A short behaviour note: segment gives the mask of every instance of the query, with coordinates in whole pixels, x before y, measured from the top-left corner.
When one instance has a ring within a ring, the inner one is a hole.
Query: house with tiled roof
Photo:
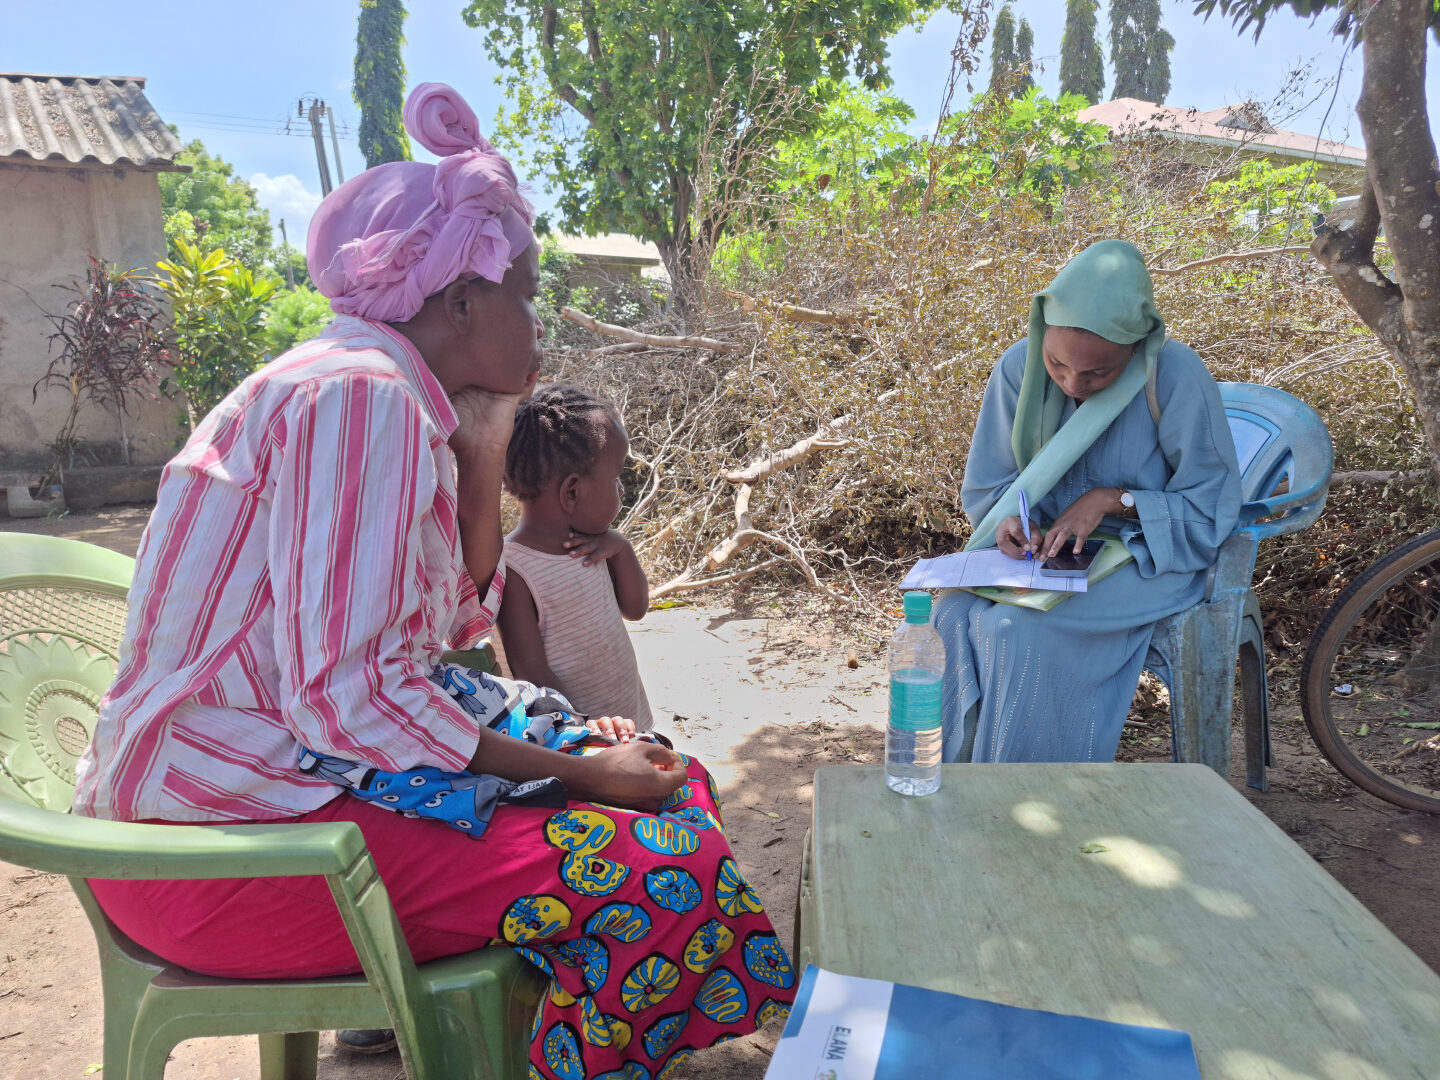
[[[1217,163],[1229,158],[1265,158],[1277,165],[1293,165],[1308,161],[1317,163],[1317,178],[1341,195],[1358,194],[1363,183],[1366,149],[1273,127],[1258,106],[1249,102],[1202,111],[1126,98],[1119,98],[1081,110],[1077,119],[1106,127],[1113,136],[1152,136],[1166,139],[1187,159]]]
[[[65,391],[41,388],[32,401],[32,390],[49,365],[52,327],[44,313],[62,312],[73,295],[58,288],[84,276],[88,254],[124,267],[153,267],[166,251],[157,173],[190,169],[175,162],[182,145],[146,99],[144,78],[0,73],[0,298],[0,487],[25,481],[50,463],[49,445],[59,431],[69,405]],[[174,451],[177,409],[169,402],[156,402],[125,425],[133,463],[163,463]],[[83,412],[79,433],[86,441],[91,464],[117,463],[121,441],[120,419],[94,407]]]

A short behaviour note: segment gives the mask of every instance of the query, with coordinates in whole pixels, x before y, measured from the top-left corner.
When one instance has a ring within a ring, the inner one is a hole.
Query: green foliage
[[[1007,2],[997,14],[992,27],[990,93],[1003,92],[1006,88],[1013,72],[1017,66],[1017,57],[1015,39],[1016,25],[1012,7]]]
[[[259,277],[220,248],[208,252],[177,237],[174,259],[156,264],[165,276],[154,279],[170,300],[173,321],[174,367],[171,382],[185,397],[191,426],[261,364],[265,349],[264,307],[277,290],[273,279]]]
[[[1104,87],[1104,69],[1103,58],[1096,34],[1096,12],[1099,0],[1066,0],[1066,17],[1062,37],[1059,79],[1061,93],[1081,96],[1090,104],[1100,102]]]
[[[556,192],[564,230],[575,233],[628,232],[657,243],[672,273],[684,272],[697,234],[708,237],[724,224],[692,221],[694,181],[707,132],[744,146],[751,121],[773,101],[774,86],[808,86],[825,77],[836,88],[851,74],[870,88],[888,83],[886,39],[934,10],[940,0],[852,0],[822,5],[777,5],[758,0],[694,0],[659,6],[584,3],[554,4],[545,0],[471,0],[463,14],[468,25],[484,29],[486,53],[501,69],[511,109],[495,135],[522,155],[531,175],[544,177],[548,191]],[[803,112],[786,116],[796,129],[804,129],[809,119]],[[743,151],[732,157],[737,166],[747,159]]]
[[[1027,20],[1021,18],[1017,26],[1011,5],[1007,2],[997,14],[992,28],[991,73],[988,89],[990,93],[1022,94],[1035,85],[1031,72],[1033,61],[1033,32]]]
[[[400,0],[360,0],[354,68],[353,98],[361,113],[358,137],[368,168],[386,162],[411,160],[411,149],[402,118],[406,73],[403,57],[405,8]]]
[[[1288,8],[1301,18],[1317,19],[1324,12],[1336,12],[1336,19],[1331,29],[1333,35],[1361,40],[1363,23],[1355,18],[1355,0],[1194,0],[1194,12],[1206,18],[1216,12],[1229,17],[1241,33],[1254,26],[1254,37],[1258,39],[1268,18],[1278,10]],[[1440,42],[1440,0],[1430,0],[1430,12],[1428,24],[1437,42]]]
[[[1025,92],[1036,85],[1033,75],[1033,52],[1034,38],[1033,31],[1028,21],[1021,17],[1016,36],[1016,67],[1019,74],[1017,85],[1019,92]]]
[[[942,130],[951,139],[934,172],[934,186],[952,200],[962,192],[967,195],[980,186],[992,186],[1009,195],[1022,191],[1044,198],[1057,197],[1064,189],[1091,179],[1107,159],[1107,130],[1102,125],[1080,122],[1077,114],[1089,104],[1084,98],[1069,93],[1052,100],[1035,87],[1011,101],[985,94],[973,99],[970,110],[949,117]]]
[[[1220,211],[1231,215],[1234,227],[1252,242],[1279,244],[1308,238],[1314,213],[1328,211],[1335,201],[1335,192],[1315,178],[1317,169],[1312,162],[1280,167],[1264,159],[1244,161],[1235,177],[1211,182],[1205,190]]]
[[[1130,97],[1157,104],[1163,103],[1170,90],[1169,54],[1175,46],[1174,38],[1160,26],[1161,17],[1160,0],[1110,0],[1110,51],[1115,80],[1112,98]]]
[[[287,265],[294,283],[297,287],[308,286],[312,284],[308,269],[308,264],[304,253],[293,248],[287,247],[273,249],[268,264],[269,269],[273,271],[278,283],[289,284],[286,274]]]
[[[51,446],[56,455],[56,465],[40,486],[50,483],[62,462],[69,464],[81,442],[76,433],[79,415],[85,405],[96,405],[114,412],[120,418],[122,458],[128,464],[130,454],[123,420],[132,400],[147,395],[158,365],[170,359],[161,327],[164,315],[154,297],[145,290],[139,269],[125,270],[90,256],[84,281],[58,287],[75,295],[62,312],[44,314],[54,328],[49,347],[58,352],[32,390],[32,401],[42,388],[63,387],[71,400],[66,419]]]
[[[183,240],[206,252],[222,249],[250,270],[260,270],[269,256],[274,242],[268,210],[261,207],[255,188],[234,174],[234,167],[223,159],[210,155],[199,139],[188,142],[176,158],[177,163],[192,166],[190,173],[164,172],[158,174],[165,234],[170,253],[176,254],[176,240]]]
[[[282,289],[274,294],[264,305],[264,343],[271,356],[278,355],[303,342],[317,336],[334,317],[328,299],[311,287],[299,286],[294,290]]]
[[[780,141],[774,150],[775,188],[790,198],[848,199],[856,189],[864,185],[873,193],[888,193],[899,178],[912,171],[914,139],[909,130],[916,117],[912,107],[894,95],[850,81],[834,86],[824,79],[810,90],[817,107],[815,120],[808,129]]]

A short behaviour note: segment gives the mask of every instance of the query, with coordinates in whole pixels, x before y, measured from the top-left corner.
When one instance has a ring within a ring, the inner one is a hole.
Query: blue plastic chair
[[[1333,465],[1333,444],[1321,417],[1313,408],[1282,390],[1257,384],[1228,382],[1219,384],[1241,468],[1243,502],[1237,527],[1222,545],[1216,564],[1209,571],[1204,601],[1157,624],[1144,666],[1169,688],[1174,761],[1204,763],[1228,779],[1235,658],[1239,659],[1242,693],[1247,785],[1265,791],[1271,756],[1262,615],[1251,585],[1259,541],[1306,528],[1320,516],[1327,498]]]

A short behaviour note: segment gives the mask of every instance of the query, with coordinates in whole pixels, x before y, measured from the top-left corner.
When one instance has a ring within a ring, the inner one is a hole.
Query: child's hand
[[[586,720],[586,728],[593,734],[609,738],[620,744],[629,742],[636,732],[636,725],[632,719],[621,717],[607,717],[590,718]]]
[[[623,551],[630,550],[630,544],[623,534],[616,530],[612,529],[600,534],[583,534],[572,530],[562,546],[572,558],[583,557],[583,565],[589,566],[601,561],[609,560]]]

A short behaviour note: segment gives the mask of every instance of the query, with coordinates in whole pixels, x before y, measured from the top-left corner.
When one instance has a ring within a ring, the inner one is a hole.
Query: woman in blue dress
[[[1092,761],[1113,759],[1156,621],[1196,604],[1220,546],[1235,526],[1240,503],[1239,469],[1218,386],[1194,350],[1165,337],[1164,324],[1154,306],[1152,282],[1138,249],[1120,240],[1098,241],[1071,261],[1031,304],[1029,336],[1006,350],[988,381],[962,485],[962,506],[975,528],[968,548],[997,546],[1012,558],[1042,557],[1083,542],[1095,530],[1121,537],[1134,560],[1046,612],[997,602],[960,590],[947,590],[939,599],[934,620],[948,647],[944,689],[945,761]],[[1029,494],[1029,528],[1018,517],[1018,490]]]

